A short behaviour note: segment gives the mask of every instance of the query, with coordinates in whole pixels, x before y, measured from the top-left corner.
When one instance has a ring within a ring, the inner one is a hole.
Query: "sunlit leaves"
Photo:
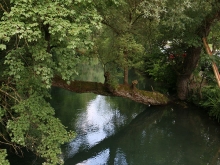
[[[9,120],[7,126],[8,131],[11,132],[10,135],[13,140],[11,141],[23,146],[26,146],[34,152],[36,152],[46,159],[47,164],[55,164],[60,162],[58,155],[61,154],[60,145],[68,141],[74,137],[74,134],[71,132],[67,132],[64,127],[57,118],[54,117],[54,111],[48,103],[41,97],[36,95],[32,95],[27,99],[21,102],[20,104],[16,105],[12,108],[16,114],[13,119]]]
[[[6,107],[6,110],[1,109],[0,117],[4,117],[8,115],[4,122],[7,123],[7,130],[11,138],[11,142],[16,145],[26,147],[46,160],[45,164],[62,164],[58,155],[61,154],[60,145],[74,137],[72,132],[67,132],[59,120],[54,117],[54,111],[44,99],[49,97],[49,91],[54,75],[58,75],[68,81],[77,73],[75,66],[80,62],[81,54],[76,51],[80,49],[86,50],[90,49],[93,45],[91,34],[93,30],[101,28],[100,17],[97,12],[92,1],[76,0],[78,1],[66,0],[50,0],[46,1],[38,0],[10,0],[8,6],[8,10],[1,14],[0,31],[0,50],[4,50],[2,58],[5,68],[3,77],[10,80],[8,86],[13,86],[13,91],[22,98],[18,100],[16,98],[7,96],[7,91],[2,91],[7,97],[7,102],[0,103]]]
[[[0,161],[2,165],[10,165],[9,161],[5,159],[7,158],[6,157],[7,155],[6,150],[0,149]]]
[[[0,44],[0,48],[1,50],[5,50],[6,49],[6,45],[2,44]]]
[[[96,12],[91,2],[81,1],[63,1],[59,0],[55,1],[45,1],[47,2],[32,0],[25,0],[23,1],[11,1],[12,4],[13,2],[13,6],[9,12],[4,14],[2,18],[2,22],[0,30],[0,38],[4,41],[8,41],[12,37],[16,36],[16,43],[15,43],[17,47],[26,46],[26,50],[30,49],[30,45],[34,42],[34,46],[37,46],[36,51],[42,52],[44,51],[45,56],[47,56],[48,50],[46,46],[41,44],[43,42],[39,41],[46,37],[45,27],[48,26],[49,37],[51,46],[64,48],[69,49],[68,52],[71,52],[68,56],[74,55],[74,50],[70,51],[72,49],[74,49],[80,45],[80,47],[89,47],[92,45],[90,34],[94,28],[100,28],[101,26],[100,22],[101,18]],[[0,48],[5,50],[5,46],[2,44]],[[60,70],[60,73],[65,72],[65,70]],[[53,63],[55,59],[51,59],[51,63]],[[40,72],[44,71],[46,69],[42,69]],[[44,59],[42,56],[38,58]],[[54,62],[60,63],[58,60]],[[57,55],[60,52],[56,52]],[[64,54],[60,54],[61,57]],[[72,64],[75,61],[71,61]],[[47,72],[50,74],[53,72]],[[22,57],[25,59],[25,56]]]
[[[159,21],[161,16],[161,14],[165,13],[166,11],[166,1],[168,0],[143,0],[139,5],[138,12],[143,13],[143,15],[145,18],[152,19]]]
[[[9,53],[8,54],[5,58],[6,58],[4,62],[8,67],[6,71],[9,76],[15,76],[13,77],[17,80],[21,78],[21,73],[24,69],[24,64],[20,58],[23,55],[24,51],[22,48],[18,48],[20,49],[13,50]]]

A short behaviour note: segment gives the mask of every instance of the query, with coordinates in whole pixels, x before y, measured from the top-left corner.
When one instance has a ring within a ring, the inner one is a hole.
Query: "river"
[[[220,131],[219,124],[209,118],[205,112],[197,107],[183,103],[171,104],[164,106],[148,106],[131,101],[127,99],[115,97],[109,97],[91,94],[78,94],[57,88],[53,88],[52,93],[52,104],[56,111],[57,116],[68,129],[74,130],[77,134],[76,138],[69,143],[63,146],[63,157],[65,161],[65,165],[151,165],[215,165],[220,164],[220,158],[219,154],[220,148]]]
[[[181,102],[164,106],[148,106],[123,98],[102,96],[89,93],[81,94],[74,93],[60,88],[52,88],[51,92],[52,96],[51,104],[56,111],[56,115],[67,128],[76,132],[78,136],[70,142],[62,146],[63,153],[62,157],[65,161],[65,165],[220,165],[220,130],[219,123],[208,117],[207,113],[203,110],[195,106]],[[103,74],[96,65],[92,69],[85,64],[79,75],[76,79],[82,80],[103,82]],[[150,90],[154,89],[157,90],[157,86],[151,82],[136,74],[129,76],[139,81],[138,88]],[[24,165],[37,164],[33,155],[24,159],[19,159],[11,158],[11,165]]]

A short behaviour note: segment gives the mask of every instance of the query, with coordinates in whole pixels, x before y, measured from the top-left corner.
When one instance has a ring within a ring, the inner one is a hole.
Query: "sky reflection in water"
[[[98,143],[107,137],[108,137],[115,133],[115,126],[121,126],[123,125],[126,118],[118,112],[120,111],[116,109],[113,110],[109,103],[107,102],[106,101],[104,96],[97,95],[95,99],[90,101],[87,106],[85,111],[81,111],[83,112],[78,116],[77,121],[74,122],[77,134],[77,137],[69,144],[68,157],[71,157],[80,150],[82,149],[86,149],[90,148]],[[97,155],[95,158],[93,158],[78,164],[89,165],[93,162],[93,164],[97,164],[94,162],[100,161],[100,164],[108,155],[109,151],[105,150]]]
[[[103,151],[96,156],[94,157],[84,161],[80,163],[75,164],[78,165],[104,165],[107,161],[109,157],[109,149],[107,149]]]

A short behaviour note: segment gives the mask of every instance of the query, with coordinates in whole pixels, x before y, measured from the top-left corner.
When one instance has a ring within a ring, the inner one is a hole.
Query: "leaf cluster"
[[[67,132],[65,127],[61,124],[60,120],[54,117],[54,109],[42,98],[44,97],[34,94],[26,99],[21,100],[13,106],[11,107],[5,105],[5,108],[1,112],[1,123],[6,126],[7,135],[0,134],[7,144],[11,145],[15,150],[17,154],[20,151],[22,154],[21,148],[25,147],[35,153],[39,156],[45,159],[45,164],[58,164],[56,163],[62,164],[58,155],[61,155],[61,151],[60,146],[66,142],[69,142],[76,135],[71,131]],[[10,95],[10,96],[12,100],[12,95]]]
[[[205,108],[209,109],[209,115],[215,117],[219,122],[220,116],[220,112],[219,108],[220,104],[220,91],[219,87],[215,86],[207,86],[202,89],[202,98],[200,102],[200,105]]]
[[[1,142],[13,147],[16,153],[22,152],[21,148],[25,147],[35,153],[39,156],[45,159],[45,164],[62,164],[58,155],[61,155],[60,145],[74,138],[74,133],[65,129],[60,120],[54,117],[54,111],[46,101],[50,96],[50,88],[52,83],[52,79],[55,75],[59,75],[65,80],[70,80],[77,73],[76,69],[76,65],[81,62],[82,56],[77,50],[82,49],[87,50],[93,48],[92,32],[96,29],[101,29],[101,18],[97,12],[92,1],[76,0],[75,1],[69,0],[44,1],[40,0],[9,0],[7,5],[0,3],[1,7],[0,22],[0,43],[1,63],[5,67],[1,66],[1,72],[4,76],[1,76],[0,101],[1,108],[0,113],[1,126],[4,127],[4,131],[1,135]],[[5,153],[1,152],[1,158],[5,157]]]
[[[9,161],[6,159],[7,154],[6,151],[6,150],[1,149],[0,152],[0,161],[2,165],[10,165]]]

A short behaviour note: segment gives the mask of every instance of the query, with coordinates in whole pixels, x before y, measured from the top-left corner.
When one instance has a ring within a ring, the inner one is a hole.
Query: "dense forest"
[[[61,152],[60,145],[75,137],[74,132],[68,131],[54,115],[54,110],[48,102],[51,97],[50,90],[53,85],[71,89],[77,92],[92,92],[107,95],[114,95],[131,98],[135,95],[140,98],[146,96],[140,91],[131,96],[123,95],[123,90],[139,91],[135,88],[139,80],[128,81],[129,69],[134,69],[160,83],[162,88],[149,94],[147,101],[153,98],[152,104],[167,104],[168,94],[177,99],[196,103],[198,105],[209,109],[209,115],[220,118],[220,112],[218,108],[220,104],[219,74],[218,69],[220,65],[220,34],[219,30],[220,8],[220,0],[109,0],[105,1],[93,0],[0,0],[0,7],[0,83],[0,160],[1,164],[9,164],[7,157],[7,148],[19,155],[23,155],[22,149],[26,148],[45,160],[45,164],[62,164],[58,156]],[[103,67],[103,76],[106,82],[100,83],[86,84],[84,89],[77,91],[77,82],[74,81],[78,74],[77,67],[86,60],[92,60],[97,58]],[[86,87],[95,84],[97,88]],[[155,100],[162,98],[162,101],[156,102]],[[121,84],[119,79],[124,80]]]

